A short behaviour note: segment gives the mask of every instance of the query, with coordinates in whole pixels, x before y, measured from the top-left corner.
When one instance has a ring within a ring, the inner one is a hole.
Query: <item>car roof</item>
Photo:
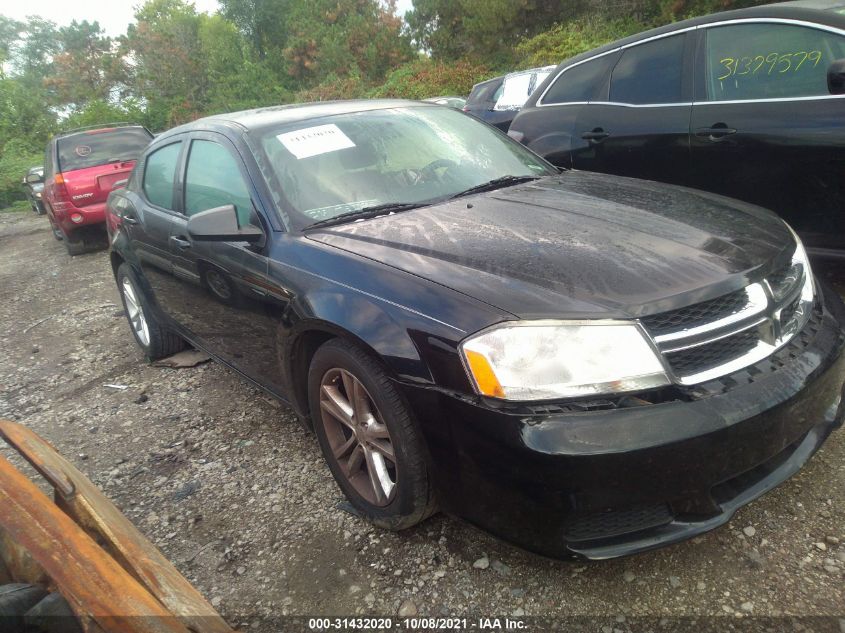
[[[101,127],[97,126],[94,126],[61,132],[52,137],[51,141],[63,140],[77,136],[88,135],[93,135],[113,131],[125,129],[140,129],[148,131],[143,125],[110,125],[106,124]]]
[[[551,72],[557,67],[554,65],[547,65],[549,66],[536,67],[518,71],[511,72],[504,76],[504,79],[507,80],[514,77],[528,74],[532,74],[546,72]]]
[[[223,128],[238,128],[244,131],[251,131],[273,126],[336,115],[379,110],[400,107],[444,107],[433,103],[412,100],[394,99],[376,99],[372,100],[359,100],[331,101],[300,104],[289,104],[239,111],[231,113],[211,115],[169,130],[156,137],[156,142],[179,133],[202,130],[219,130]]]
[[[841,8],[845,9],[845,0],[795,0],[788,2],[778,3],[720,12],[672,23],[627,37],[590,50],[562,61],[556,68],[559,70],[576,62],[593,57],[600,53],[612,51],[620,47],[653,37],[697,26],[726,21],[753,18],[770,18],[796,20],[820,24],[845,30],[845,15],[838,13],[836,9]]]

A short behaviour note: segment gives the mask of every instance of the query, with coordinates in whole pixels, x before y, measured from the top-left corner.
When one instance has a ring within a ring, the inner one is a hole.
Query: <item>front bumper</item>
[[[604,559],[635,553],[687,539],[727,522],[738,508],[766,492],[797,472],[844,418],[841,405],[845,358],[843,354],[842,303],[832,292],[822,289],[816,311],[807,326],[791,343],[757,365],[694,389],[669,402],[604,410],[543,412],[497,406],[474,398],[461,398],[443,392],[404,385],[405,392],[420,421],[432,459],[432,472],[443,508],[521,547],[550,557]]]

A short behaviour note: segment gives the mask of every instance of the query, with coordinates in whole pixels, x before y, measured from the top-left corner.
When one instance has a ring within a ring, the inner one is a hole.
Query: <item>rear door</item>
[[[127,235],[145,278],[150,285],[155,299],[165,312],[169,313],[167,302],[173,283],[172,273],[173,267],[169,246],[169,238],[176,207],[176,175],[184,144],[179,137],[159,147],[146,156],[137,183],[131,183],[136,194],[131,200],[132,206],[121,211],[121,225]]]
[[[580,109],[573,138],[573,167],[580,169],[683,184],[687,183],[690,175],[689,124],[692,96],[692,76],[685,70],[691,66],[694,40],[689,32],[663,36],[627,46],[623,50],[610,75],[610,80],[603,95]]]
[[[690,124],[695,183],[697,187],[761,205],[779,213],[800,233],[810,248],[842,250],[845,246],[845,99],[828,94],[826,71],[834,60],[845,58],[845,34],[805,23],[757,22],[723,24],[699,29],[697,95]]]

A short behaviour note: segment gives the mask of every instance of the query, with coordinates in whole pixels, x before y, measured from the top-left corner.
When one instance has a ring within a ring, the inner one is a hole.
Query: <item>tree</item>
[[[60,51],[54,55],[51,74],[45,80],[45,85],[54,90],[58,103],[79,107],[91,101],[108,99],[115,81],[115,75],[120,66],[120,61],[114,51],[112,39],[105,36],[98,22],[78,21],[73,20],[69,26],[59,29],[58,36]]]
[[[345,77],[357,73],[365,82],[379,81],[393,68],[414,56],[409,41],[401,32],[401,19],[395,14],[395,5],[392,1],[385,7],[376,0],[296,0],[287,19],[289,33],[284,54],[288,64],[288,73],[304,86],[312,85],[321,77],[333,74],[339,77]]]
[[[287,46],[288,28],[287,22],[294,0],[220,0],[221,11],[224,17],[232,22],[249,40],[257,53],[259,60],[265,60],[269,57],[280,59],[281,51]]]
[[[129,79],[134,95],[148,102],[150,109],[156,112],[157,126],[171,125],[195,118],[202,111],[207,87],[205,70],[199,38],[200,19],[193,6],[181,0],[150,0],[136,10],[136,24],[130,25],[121,43],[122,54],[131,56],[134,62]]]

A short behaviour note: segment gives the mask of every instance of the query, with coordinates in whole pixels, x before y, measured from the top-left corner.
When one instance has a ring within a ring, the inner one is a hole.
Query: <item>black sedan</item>
[[[510,134],[558,166],[636,177],[695,187],[747,201],[773,210],[790,223],[803,238],[811,254],[845,258],[845,56],[845,6],[841,0],[806,0],[725,12],[680,22],[624,39],[564,61],[528,101],[511,126]]]
[[[843,332],[841,302],[814,278],[802,244],[786,224],[766,210],[709,194],[607,175],[559,171],[505,135],[453,109],[418,102],[372,101],[269,108],[206,118],[159,135],[144,153],[125,188],[109,195],[111,262],[134,337],[150,359],[172,353],[189,341],[290,405],[315,434],[339,487],[358,511],[377,525],[396,530],[413,526],[440,507],[533,551],[560,557],[609,558],[688,538],[727,521],[736,509],[795,473],[842,421]]]

